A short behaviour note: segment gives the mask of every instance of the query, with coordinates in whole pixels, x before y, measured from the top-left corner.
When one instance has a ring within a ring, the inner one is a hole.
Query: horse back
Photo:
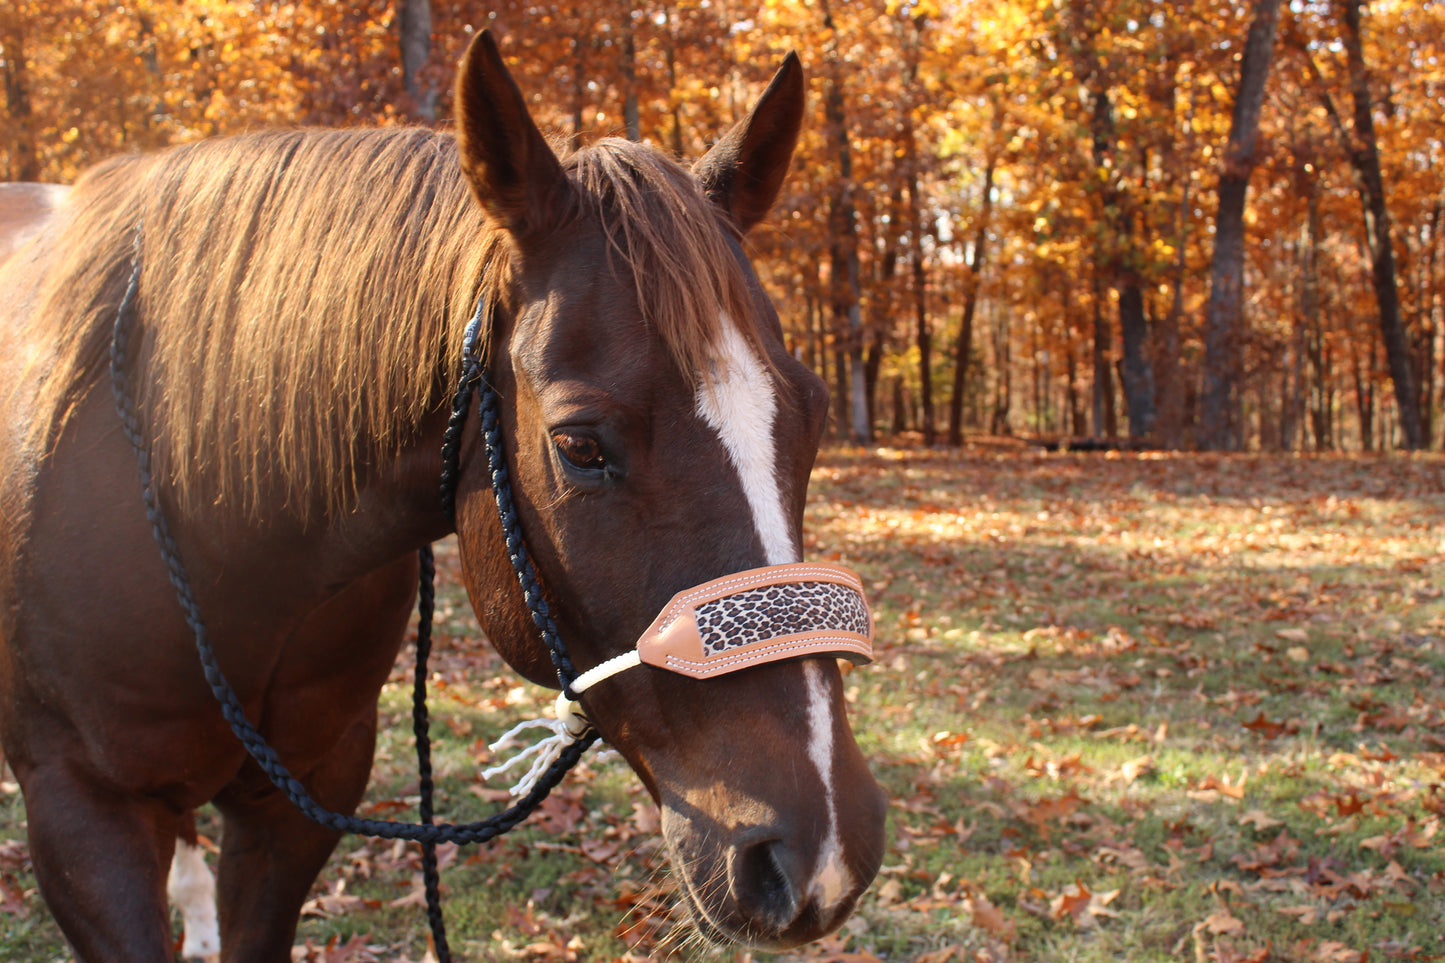
[[[2,183],[0,187],[0,263],[2,263],[48,226],[67,197],[70,189],[66,186],[36,183]]]

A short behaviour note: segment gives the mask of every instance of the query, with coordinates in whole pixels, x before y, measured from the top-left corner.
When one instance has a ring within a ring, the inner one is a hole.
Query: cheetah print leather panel
[[[868,609],[861,595],[850,587],[829,582],[801,582],[750,589],[700,606],[695,616],[705,655],[710,657],[740,646],[800,633],[824,630],[843,631],[867,637],[870,627]]]

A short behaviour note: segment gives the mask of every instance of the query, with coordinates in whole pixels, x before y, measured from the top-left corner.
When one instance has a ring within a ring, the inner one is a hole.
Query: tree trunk
[[[1390,221],[1374,126],[1369,77],[1363,54],[1361,16],[1361,0],[1339,0],[1353,106],[1354,136],[1350,155],[1359,177],[1372,265],[1372,276],[1379,312],[1379,322],[1406,447],[1413,450],[1423,449],[1426,443],[1421,421],[1418,395],[1411,375],[1409,355],[1399,305]]]
[[[1071,437],[1081,437],[1087,432],[1087,421],[1084,413],[1082,396],[1078,389],[1078,360],[1075,354],[1074,346],[1071,340],[1066,349],[1066,373],[1067,377],[1066,398],[1069,419],[1068,432]]]
[[[868,418],[867,387],[864,362],[864,335],[861,311],[861,289],[856,205],[853,200],[853,167],[841,78],[835,74],[830,80],[825,96],[825,116],[828,136],[835,148],[838,164],[838,176],[829,216],[831,291],[834,324],[842,345],[847,357],[848,377],[839,381],[847,386],[849,438],[856,444],[872,443],[872,429]],[[823,7],[825,27],[832,33],[834,23],[827,3]]]
[[[1160,447],[1171,450],[1182,449],[1185,443],[1185,375],[1181,363],[1185,310],[1185,289],[1190,277],[1188,262],[1189,234],[1193,204],[1193,178],[1184,168],[1182,158],[1195,156],[1195,94],[1192,85],[1183,125],[1187,133],[1181,153],[1178,132],[1172,128],[1164,134],[1159,165],[1164,172],[1180,172],[1180,197],[1174,213],[1173,243],[1176,253],[1169,306],[1155,324],[1153,343],[1152,370],[1155,376],[1155,418],[1153,433]],[[1183,51],[1177,52],[1166,42],[1164,67],[1157,72],[1158,81],[1149,88],[1151,101],[1161,116],[1173,116],[1179,93],[1179,73]]]
[[[635,31],[633,19],[633,4],[625,1],[622,5],[620,16],[622,37],[621,52],[621,70],[624,88],[623,114],[627,140],[635,142],[641,141],[640,122],[640,112],[637,85]]]
[[[1007,308],[995,310],[996,317],[993,332],[996,375],[995,388],[990,425],[990,432],[995,435],[1007,436],[1012,434],[1010,418],[1012,396],[1011,375],[1012,371],[1010,326]]]
[[[1183,449],[1185,440],[1184,379],[1180,363],[1182,345],[1181,328],[1185,312],[1184,293],[1188,276],[1187,253],[1187,230],[1191,202],[1191,181],[1186,177],[1177,214],[1177,255],[1171,304],[1157,330],[1155,369],[1158,373],[1156,430],[1160,446],[1172,450]]]
[[[1431,335],[1427,357],[1430,374],[1428,393],[1422,393],[1422,405],[1432,412],[1432,425],[1445,421],[1445,398],[1441,397],[1445,389],[1445,296],[1436,281],[1439,276],[1439,256],[1442,246],[1440,232],[1445,212],[1445,201],[1437,199],[1432,210],[1430,236],[1432,241],[1426,271],[1429,292],[1421,309],[1428,319]],[[1433,430],[1426,433],[1427,445],[1431,442]]]
[[[438,92],[434,86],[423,78],[423,71],[431,54],[432,14],[430,0],[402,0],[399,13],[400,46],[404,87],[413,104],[413,115],[427,123],[435,123]]]
[[[909,195],[908,216],[910,231],[910,261],[916,342],[919,350],[919,367],[921,414],[921,427],[924,445],[929,448],[936,443],[936,431],[932,384],[932,333],[927,311],[926,270],[924,260],[922,237],[924,229],[919,194],[918,160],[913,131],[910,126],[906,134],[907,162],[909,166],[907,187]]]
[[[866,327],[871,338],[864,364],[868,417],[868,423],[873,426],[880,420],[877,399],[877,387],[883,361],[887,352],[887,336],[891,330],[895,308],[893,301],[898,264],[901,258],[903,235],[906,219],[903,195],[903,184],[899,183],[891,196],[886,227],[882,228],[882,248],[874,259],[877,296],[870,301],[870,323]]]
[[[877,388],[884,358],[887,352],[887,347],[882,327],[875,324],[866,326],[866,332],[871,338],[864,360],[864,385],[868,425],[876,425],[878,421]]]
[[[1149,331],[1140,279],[1136,273],[1127,271],[1119,287],[1119,309],[1123,354],[1120,366],[1120,376],[1130,420],[1129,427],[1129,438],[1142,439],[1152,434],[1155,420],[1155,387],[1152,367],[1145,352]]]
[[[1375,363],[1374,344],[1373,339],[1370,343],[1370,356],[1367,362],[1362,362],[1359,353],[1359,345],[1355,344],[1351,359],[1351,370],[1353,378],[1359,426],[1361,449],[1366,452],[1375,451],[1374,428],[1375,409],[1374,398],[1374,371]]]
[[[1113,385],[1113,368],[1108,359],[1108,347],[1111,342],[1111,335],[1104,307],[1104,286],[1096,270],[1093,281],[1092,412],[1092,436],[1097,439],[1118,437]]]
[[[6,111],[12,122],[15,134],[8,148],[8,179],[20,181],[38,181],[41,177],[41,167],[36,141],[25,47],[24,26],[17,13],[13,12],[0,20],[0,51],[3,55],[3,76]]]
[[[1315,165],[1301,157],[1295,168],[1296,192],[1306,198],[1306,218],[1301,241],[1299,319],[1307,385],[1302,391],[1307,400],[1310,434],[1316,451],[1327,450],[1329,434],[1325,407],[1327,370],[1323,331],[1320,317],[1319,274],[1320,218],[1319,190]]]
[[[1243,446],[1242,429],[1239,419],[1240,342],[1242,331],[1245,213],[1248,183],[1254,167],[1259,120],[1278,27],[1279,0],[1253,0],[1253,15],[1241,62],[1241,74],[1218,189],[1219,198],[1211,272],[1210,296],[1205,327],[1204,388],[1201,406],[1199,439],[1201,447],[1212,450],[1235,450]]]
[[[973,330],[983,265],[986,263],[987,240],[993,201],[992,195],[997,159],[997,139],[996,135],[987,154],[980,208],[965,280],[964,300],[959,334],[954,348],[954,372],[949,417],[948,444],[954,448],[962,445],[963,423],[963,406],[966,395],[968,366],[972,349]]]
[[[1145,316],[1140,277],[1131,264],[1136,246],[1136,225],[1127,191],[1122,187],[1116,165],[1109,160],[1116,150],[1117,134],[1112,103],[1103,76],[1095,74],[1090,80],[1091,112],[1090,126],[1093,143],[1093,157],[1096,170],[1108,172],[1101,193],[1102,214],[1107,224],[1107,234],[1096,239],[1095,260],[1099,273],[1108,279],[1118,296],[1122,350],[1120,374],[1130,421],[1130,437],[1142,437],[1152,429],[1155,414],[1152,371],[1146,350],[1149,330]],[[1104,358],[1096,354],[1096,367]]]
[[[911,421],[909,414],[903,380],[902,376],[895,376],[891,379],[892,389],[892,403],[893,411],[892,432],[896,437],[911,429]]]
[[[683,158],[685,151],[680,112],[681,97],[678,91],[676,53],[677,41],[673,17],[665,6],[661,12],[666,40],[665,60],[668,74],[670,114],[672,124],[670,132],[671,148],[675,158]]]

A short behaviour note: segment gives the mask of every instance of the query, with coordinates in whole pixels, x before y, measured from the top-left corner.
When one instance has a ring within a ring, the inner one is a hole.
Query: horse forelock
[[[769,565],[795,561],[798,555],[778,481],[776,423],[783,401],[773,380],[779,375],[762,348],[746,276],[734,252],[740,240],[733,226],[704,194],[696,178],[656,149],[622,140],[607,138],[567,159],[566,166],[587,195],[596,200],[613,249],[631,272],[644,319],[654,326],[681,371],[694,381],[696,414],[715,432],[737,474]]]
[[[655,147],[607,137],[565,158],[564,167],[594,206],[609,239],[611,250],[632,278],[644,321],[653,327],[680,370],[699,387],[718,378],[731,353],[723,341],[734,325],[766,366],[766,354],[758,348],[758,334],[748,322],[754,315],[747,279],[733,251],[738,233],[704,193],[693,175]]]
[[[147,343],[136,382],[157,468],[183,513],[211,504],[257,516],[280,506],[300,515],[344,509],[357,489],[359,473],[410,441],[423,417],[446,397],[460,371],[462,330],[478,295],[502,302],[509,296],[511,244],[471,200],[450,133],[397,128],[373,130],[275,131],[210,141],[104,163],[79,181],[26,337],[47,348],[24,380],[40,385],[31,442],[40,451],[50,444],[76,404],[103,377],[115,313],[139,228],[142,267],[137,324]],[[747,280],[733,252],[736,234],[686,170],[654,148],[608,139],[563,158],[583,204],[599,217],[622,269],[633,278],[639,306],[680,369],[701,386],[718,376],[726,318],[733,318],[760,359]]]

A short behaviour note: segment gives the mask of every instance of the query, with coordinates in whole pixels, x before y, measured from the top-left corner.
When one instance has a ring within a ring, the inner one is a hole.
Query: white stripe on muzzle
[[[800,547],[793,542],[778,483],[774,431],[779,401],[769,374],[730,318],[724,317],[712,379],[703,383],[697,394],[697,413],[717,432],[740,479],[768,564],[777,565],[800,561]],[[809,723],[808,756],[817,768],[824,792],[829,824],[816,862],[812,883],[803,891],[826,914],[850,888],[852,880],[842,858],[833,775],[833,707],[820,666],[813,659],[803,662]]]

